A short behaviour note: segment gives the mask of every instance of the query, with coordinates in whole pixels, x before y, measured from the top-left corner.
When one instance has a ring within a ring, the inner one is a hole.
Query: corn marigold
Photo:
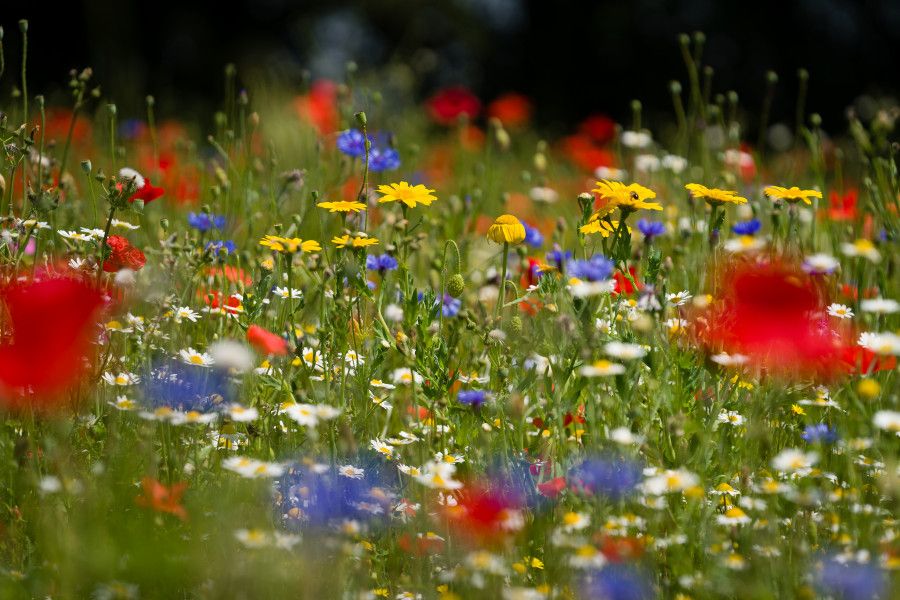
[[[739,204],[747,204],[747,199],[737,195],[736,191],[713,188],[709,188],[701,184],[693,183],[685,184],[685,189],[687,189],[694,198],[704,200],[711,205],[718,206],[726,203]]]
[[[354,248],[360,248],[379,244],[379,239],[358,235],[352,237],[348,234],[341,236],[336,236],[330,241],[339,248],[345,248],[349,247]]]
[[[327,201],[318,203],[316,207],[326,209],[331,213],[339,212],[346,213],[352,212],[357,213],[366,209],[366,205],[360,202],[354,201]]]
[[[784,200],[790,203],[796,203],[802,200],[806,205],[812,205],[810,198],[823,198],[822,193],[816,190],[809,190],[801,189],[795,186],[788,188],[777,186],[769,186],[764,189],[764,193],[771,199]]]
[[[399,201],[410,208],[415,208],[417,204],[422,204],[429,207],[437,198],[434,194],[435,190],[429,189],[420,184],[411,187],[408,182],[402,181],[398,183],[380,185],[376,190],[383,196],[379,199],[379,203],[383,203]]]
[[[271,235],[266,235],[260,240],[259,244],[281,253],[288,253],[292,254],[298,252],[304,253],[321,251],[322,248],[318,242],[313,240],[303,240],[299,238],[288,238]]]
[[[662,206],[658,203],[646,201],[656,198],[656,192],[636,183],[632,183],[627,185],[617,181],[601,180],[596,182],[596,187],[591,191],[607,201],[609,209],[618,208],[624,213],[643,209],[652,210],[662,210]]]
[[[522,223],[513,215],[505,214],[498,217],[488,230],[487,235],[488,239],[498,244],[518,244],[523,242],[526,236],[526,230]]]

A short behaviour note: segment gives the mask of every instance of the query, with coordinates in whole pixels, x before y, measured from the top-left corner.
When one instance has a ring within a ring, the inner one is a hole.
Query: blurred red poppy
[[[338,128],[339,117],[337,105],[337,84],[329,80],[318,80],[312,84],[309,93],[295,98],[293,102],[294,108],[300,118],[305,121],[310,123],[318,130],[319,134],[324,135],[334,131]]]
[[[446,506],[445,513],[450,527],[458,537],[475,546],[494,545],[507,537],[511,531],[518,529],[519,507],[510,496],[501,492],[474,484],[466,487],[464,491],[460,493],[455,506]]]
[[[507,93],[497,98],[490,103],[487,109],[487,114],[489,117],[496,118],[507,128],[516,128],[525,125],[530,121],[533,110],[533,106],[526,96],[516,93]]]
[[[0,348],[0,400],[7,405],[29,404],[38,408],[49,407],[58,395],[76,384],[88,371],[89,364],[84,359],[92,354],[92,335],[103,300],[101,292],[82,281],[74,279],[53,279],[11,284],[0,290],[0,299],[5,305],[5,312],[0,317],[0,331],[5,339]]]
[[[187,511],[181,504],[181,498],[187,486],[186,482],[176,483],[169,487],[165,486],[157,480],[149,477],[142,478],[143,494],[135,499],[136,504],[155,511],[174,515],[183,520],[187,520]]]
[[[549,498],[554,498],[560,494],[567,487],[567,483],[565,477],[561,476],[536,485],[539,494]]]
[[[835,221],[853,221],[856,217],[856,209],[858,198],[858,191],[854,188],[850,188],[842,195],[835,191],[831,191],[829,195],[829,205],[828,214],[831,219]]]
[[[112,235],[107,238],[107,244],[110,249],[110,253],[102,265],[105,272],[116,272],[124,268],[126,268],[136,271],[142,268],[146,262],[146,258],[144,254],[140,249],[133,247],[127,239],[121,236]]]
[[[285,339],[257,325],[251,325],[247,331],[247,338],[249,343],[260,353],[266,355],[285,355],[288,351],[288,346]]]
[[[708,316],[706,329],[700,334],[706,342],[719,347],[726,352],[747,355],[754,364],[778,375],[824,377],[834,372],[842,351],[840,341],[820,318],[825,309],[823,299],[818,296],[813,281],[795,265],[775,262],[766,264],[742,263],[723,276],[720,286],[722,300]]]
[[[638,278],[636,270],[634,266],[629,266],[628,270],[629,270],[630,279],[622,272],[618,269],[613,275],[615,283],[614,294],[622,294],[629,295],[633,293],[637,290],[640,290],[642,286]]]
[[[444,125],[455,125],[461,116],[466,116],[470,121],[479,115],[481,108],[481,101],[466,88],[459,86],[442,89],[427,101],[427,107],[429,114],[435,122]]]
[[[588,116],[579,126],[579,132],[588,136],[599,144],[605,144],[611,141],[615,134],[615,122],[607,116],[602,114]]]
[[[141,200],[145,203],[148,203],[161,197],[164,193],[163,188],[154,186],[151,183],[150,179],[145,177],[144,180],[144,185],[129,197],[129,202],[133,202],[137,200]]]

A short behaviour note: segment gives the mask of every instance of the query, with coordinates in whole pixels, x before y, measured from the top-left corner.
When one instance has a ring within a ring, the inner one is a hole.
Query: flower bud
[[[465,282],[461,274],[457,273],[451,276],[447,284],[447,291],[452,297],[457,298],[463,294],[465,287]]]

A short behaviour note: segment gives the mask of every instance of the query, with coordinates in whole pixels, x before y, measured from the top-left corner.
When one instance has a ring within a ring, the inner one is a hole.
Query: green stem
[[[500,320],[502,307],[505,301],[505,287],[508,263],[508,250],[509,246],[508,242],[504,242],[503,248],[502,265],[501,276],[499,284],[499,291],[495,311],[495,317]]]

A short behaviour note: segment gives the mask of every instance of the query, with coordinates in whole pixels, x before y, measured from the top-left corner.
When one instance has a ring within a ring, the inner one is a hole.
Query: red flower
[[[716,311],[710,315],[708,328],[703,335],[707,341],[720,346],[727,352],[748,355],[753,363],[776,374],[823,376],[834,371],[835,364],[840,355],[840,344],[818,317],[825,311],[824,303],[817,293],[813,281],[796,266],[771,262],[765,265],[743,264],[725,276],[721,285],[722,301]]]
[[[505,127],[514,128],[527,124],[531,117],[533,108],[531,103],[525,96],[515,93],[507,93],[497,98],[488,105],[487,112],[488,117],[498,118]]]
[[[579,131],[593,139],[596,143],[603,144],[611,141],[615,134],[615,122],[606,115],[598,114],[587,117],[579,126]]]
[[[499,491],[473,485],[461,492],[456,506],[448,506],[445,510],[449,525],[457,534],[470,543],[481,546],[494,544],[505,538],[509,531],[515,528],[518,506],[511,497]]]
[[[259,352],[266,355],[285,355],[288,351],[288,346],[285,339],[257,325],[251,325],[247,331],[247,338],[250,344]]]
[[[337,84],[329,80],[319,80],[312,84],[309,94],[296,97],[293,102],[295,111],[302,120],[309,122],[323,135],[334,131],[338,128],[339,116],[337,105]]]
[[[582,134],[576,134],[563,139],[561,143],[562,150],[573,163],[585,170],[592,172],[600,166],[605,166],[609,167],[613,166],[615,161],[613,153],[606,149],[598,146],[586,135]]]
[[[478,98],[467,89],[463,87],[451,87],[439,91],[427,101],[428,111],[433,120],[442,125],[454,125],[463,114],[470,120],[477,117],[481,109],[481,104]]]
[[[102,293],[81,281],[73,279],[55,279],[44,281],[14,284],[0,290],[0,296],[6,308],[5,314],[0,314],[1,331],[8,338],[0,347],[0,402],[16,402],[15,396],[20,398],[29,390],[42,402],[70,388],[77,383],[88,370],[83,357],[91,354],[92,346],[91,341],[96,316],[103,304]]]
[[[566,488],[567,484],[565,477],[560,476],[543,483],[537,484],[537,490],[542,495],[550,498],[554,498],[560,494]]]
[[[829,205],[828,214],[833,221],[853,221],[856,217],[856,208],[858,197],[858,191],[854,188],[849,188],[843,195],[839,195],[837,191],[831,191],[829,195]]]
[[[121,236],[112,235],[107,238],[107,244],[110,249],[110,253],[102,265],[105,272],[116,272],[124,268],[126,268],[136,271],[141,269],[146,264],[146,258],[144,254],[141,250],[131,246],[127,239]]]
[[[618,269],[614,274],[614,279],[615,283],[614,294],[624,293],[625,295],[629,295],[642,288],[636,270],[634,266],[630,266],[629,269],[630,279]],[[630,280],[633,279],[634,283]]]
[[[142,480],[143,495],[136,497],[135,501],[139,506],[150,508],[155,511],[174,515],[183,520],[187,519],[186,509],[180,504],[182,496],[187,486],[186,482],[177,483],[167,487],[155,479],[145,476]]]
[[[148,203],[161,197],[164,193],[163,188],[154,186],[151,183],[150,179],[145,177],[144,180],[145,184],[129,197],[129,202],[133,202],[137,200],[141,200],[145,203]]]

